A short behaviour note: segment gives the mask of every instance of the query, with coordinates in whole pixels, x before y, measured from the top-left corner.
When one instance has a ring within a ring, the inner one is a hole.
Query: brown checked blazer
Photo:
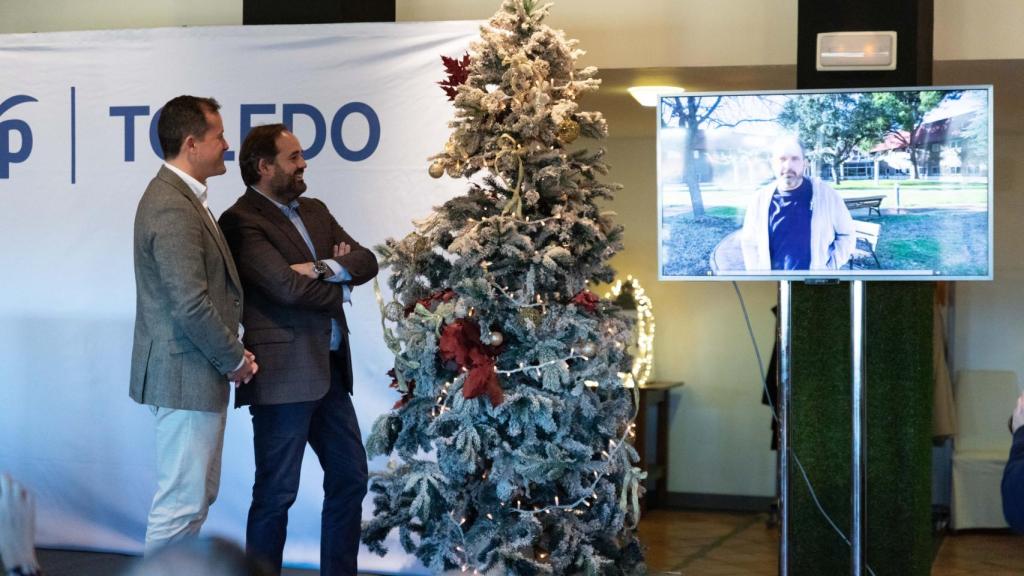
[[[130,397],[140,403],[169,408],[216,412],[226,409],[229,396],[229,384],[225,375],[234,370],[243,357],[243,347],[237,337],[242,305],[242,285],[223,236],[209,213],[185,182],[163,165],[143,194],[137,209],[134,227],[134,261],[137,301],[131,370]]]
[[[238,388],[235,406],[288,403],[317,400],[326,394],[330,385],[330,352],[331,318],[338,319],[344,333],[340,353],[345,363],[344,386],[351,393],[352,378],[348,331],[343,306],[342,285],[308,278],[291,270],[290,265],[315,260],[304,239],[280,208],[250,187],[221,217],[219,221],[238,266],[247,297],[243,320],[245,346],[255,354],[260,370],[250,383]],[[335,260],[350,273],[352,286],[363,284],[377,275],[378,264],[372,252],[355,241],[344,231],[320,200],[300,197],[298,211],[320,260],[329,256],[335,243],[345,242],[352,248],[350,253]]]

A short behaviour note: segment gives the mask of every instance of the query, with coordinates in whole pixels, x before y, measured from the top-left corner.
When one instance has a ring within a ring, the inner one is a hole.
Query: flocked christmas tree
[[[438,207],[407,236],[378,247],[396,299],[384,306],[385,338],[395,357],[393,386],[402,394],[393,411],[377,419],[367,446],[371,455],[392,455],[390,469],[371,478],[376,517],[364,525],[363,539],[375,553],[387,553],[382,541],[397,528],[402,546],[435,572],[456,569],[501,574],[631,574],[645,571],[634,529],[642,478],[630,440],[635,414],[633,391],[624,385],[619,373],[628,372],[630,324],[616,307],[587,290],[588,283],[609,282],[614,274],[606,262],[620,248],[621,228],[595,202],[610,198],[618,185],[601,183],[603,153],[568,147],[579,136],[602,138],[608,132],[601,113],[580,111],[577,96],[598,88],[595,68],[577,69],[575,42],[542,23],[548,8],[529,0],[504,0],[465,59],[444,59],[450,77],[442,84],[457,109],[449,140],[430,166],[431,175],[466,179],[469,192]]]

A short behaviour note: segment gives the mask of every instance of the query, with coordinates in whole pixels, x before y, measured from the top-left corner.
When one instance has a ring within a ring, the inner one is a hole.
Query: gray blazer
[[[277,404],[317,400],[326,394],[330,386],[330,352],[331,318],[338,319],[345,333],[339,353],[342,361],[342,384],[351,393],[352,379],[348,332],[343,307],[343,290],[341,285],[308,278],[291,270],[289,265],[313,261],[313,255],[297,229],[278,207],[250,187],[236,203],[221,215],[220,223],[238,265],[247,297],[244,315],[246,347],[256,355],[260,370],[251,382],[237,390],[236,406],[251,404]],[[370,250],[360,245],[345,232],[319,199],[299,198],[299,213],[319,258],[329,257],[333,245],[343,241],[351,246],[351,253],[335,259],[352,275],[351,286],[362,284],[373,278],[378,270],[377,260]]]
[[[129,396],[137,402],[162,407],[213,412],[224,410],[228,404],[229,386],[226,375],[236,368],[243,355],[243,347],[236,337],[242,311],[242,288],[233,260],[219,228],[186,183],[172,171],[162,166],[143,194],[137,209],[134,227],[134,264],[137,293],[137,301]]]

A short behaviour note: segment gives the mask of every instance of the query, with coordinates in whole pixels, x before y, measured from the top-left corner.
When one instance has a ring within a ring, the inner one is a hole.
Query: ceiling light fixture
[[[633,86],[628,88],[628,92],[643,106],[653,107],[657,105],[659,96],[677,96],[685,93],[685,89],[680,87],[670,86]]]

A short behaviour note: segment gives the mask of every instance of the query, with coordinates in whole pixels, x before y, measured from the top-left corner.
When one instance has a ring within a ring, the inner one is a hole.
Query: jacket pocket
[[[247,343],[252,344],[285,343],[294,341],[294,331],[290,328],[267,328],[259,329],[247,330],[245,334],[244,339]]]

